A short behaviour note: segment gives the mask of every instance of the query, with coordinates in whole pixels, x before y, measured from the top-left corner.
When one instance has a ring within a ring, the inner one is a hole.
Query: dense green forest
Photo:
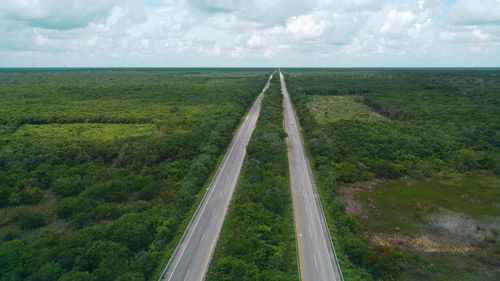
[[[260,91],[268,76],[263,70],[149,70],[132,69],[128,70],[18,70],[0,71],[0,281],[29,280],[155,280],[177,243],[202,196],[208,181],[242,117]],[[500,71],[493,69],[356,69],[312,70],[296,69],[286,72],[288,87],[297,111],[333,241],[346,280],[497,280],[500,256],[498,220],[500,166]],[[276,78],[263,102],[262,112],[247,151],[247,157],[208,274],[208,280],[298,280],[284,130],[282,126],[282,98]],[[473,226],[474,239],[450,251],[427,252],[386,242],[402,237],[408,241],[423,237],[457,237],[435,226],[442,219]],[[347,200],[354,199],[365,212],[358,216],[350,213]],[[348,199],[342,191],[352,186],[360,193]]]
[[[112,70],[34,71],[0,71],[0,280],[128,280],[154,280],[157,272],[164,265],[184,228],[209,176],[224,152],[240,119],[261,89],[267,78],[265,71],[186,70],[180,71],[140,70]]]
[[[311,96],[318,94],[338,95],[337,89],[342,94],[348,90],[361,89],[363,93],[359,95],[363,103],[375,111],[393,121],[391,122],[363,122],[359,120],[345,119],[334,122],[324,122],[310,136],[310,148],[313,153],[333,161],[335,165],[323,163],[332,166],[341,181],[351,182],[381,177],[388,178],[396,178],[407,175],[415,177],[424,177],[439,173],[462,172],[476,170],[487,170],[497,174],[500,173],[500,112],[499,96],[500,72],[492,70],[391,70],[362,70],[329,71],[305,73],[290,73],[290,87],[296,95],[296,104],[307,104]],[[315,120],[304,120],[304,122],[318,122]]]
[[[405,235],[418,235],[425,231],[427,217],[449,209],[464,215],[473,215],[480,206],[469,209],[464,207],[478,202],[494,209],[500,202],[499,193],[494,190],[500,171],[500,71],[492,69],[365,69],[297,70],[287,72],[289,87],[303,130],[335,245],[347,280],[442,280],[450,276],[465,278],[470,275],[449,275],[454,271],[479,268],[468,272],[490,271],[476,277],[482,280],[495,280],[494,274],[500,250],[496,242],[499,237],[473,246],[478,248],[467,255],[445,254],[456,258],[448,264],[442,263],[442,257],[402,251],[397,247],[373,244],[368,239],[374,230]],[[380,185],[376,191],[363,194],[364,206],[369,209],[362,215],[366,218],[355,218],[345,213],[345,203],[340,193],[340,187],[348,183],[368,182],[375,179],[381,181],[404,179],[394,185]],[[434,197],[429,186],[446,186],[449,196]],[[432,263],[448,273],[433,275]],[[412,185],[420,191],[402,187],[412,184],[406,178],[423,181]],[[394,221],[423,228],[410,230]],[[472,176],[489,178],[487,180],[467,179]],[[394,192],[388,193],[382,189],[390,186]],[[433,185],[425,182],[435,178]],[[384,198],[377,194],[388,194]],[[380,225],[391,225],[384,229]]]
[[[248,281],[252,280],[281,281],[289,281],[298,280],[298,273],[292,210],[291,193],[288,177],[288,164],[285,134],[282,124],[282,97],[279,86],[279,80],[275,78],[263,101],[262,109],[257,125],[247,149],[247,155],[237,188],[224,224],[222,232],[206,279],[212,281]]]

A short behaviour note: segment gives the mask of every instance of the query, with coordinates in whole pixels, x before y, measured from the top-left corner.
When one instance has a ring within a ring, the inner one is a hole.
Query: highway
[[[240,173],[246,152],[246,148],[257,122],[261,107],[261,103],[265,93],[269,87],[273,74],[271,74],[264,88],[255,101],[243,122],[236,133],[225,156],[204,197],[173,254],[163,272],[159,280],[164,281],[200,281],[204,280],[213,253]]]
[[[295,227],[297,242],[297,248],[299,263],[299,268],[302,281],[339,281],[343,280],[341,274],[335,255],[328,229],[325,221],[310,165],[305,152],[300,128],[286,86],[285,80],[283,74],[279,72],[283,97],[284,117],[284,125],[287,136],[288,153],[293,203]]]

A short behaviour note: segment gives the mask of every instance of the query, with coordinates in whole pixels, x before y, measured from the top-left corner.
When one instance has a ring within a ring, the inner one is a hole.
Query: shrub
[[[96,279],[96,277],[87,272],[77,271],[69,271],[62,275],[58,280],[59,281],[95,281]]]
[[[143,275],[139,273],[134,272],[130,272],[122,275],[117,278],[116,281],[143,281],[145,280]]]
[[[345,251],[349,258],[354,264],[359,265],[363,265],[367,262],[369,257],[371,253],[369,248],[367,244],[365,243],[360,239],[354,236],[350,236],[345,240],[344,247]]]
[[[62,268],[60,264],[52,262],[50,262],[46,264],[34,275],[36,276],[32,279],[35,281],[51,281],[56,280],[60,277],[62,272]]]
[[[119,219],[113,223],[110,227],[111,236],[113,240],[119,242],[123,243],[128,246],[130,250],[136,251],[140,249],[144,249],[150,242],[152,235],[144,221],[143,217],[137,214],[132,213],[124,216]]]
[[[343,163],[337,164],[336,167],[336,173],[339,180],[345,182],[355,182],[359,180],[360,178],[359,171],[355,165],[350,163],[344,162]]]
[[[8,188],[4,186],[0,186],[0,208],[1,208],[8,205],[11,194],[11,191],[7,189]]]
[[[99,183],[91,186],[82,192],[82,196],[99,200],[104,200],[108,202],[120,202],[127,197],[127,189],[124,181],[118,180],[111,180],[103,183]]]
[[[78,174],[74,176],[65,177],[57,179],[53,184],[52,189],[52,191],[59,197],[65,197],[77,195],[79,193],[83,190],[83,186],[81,178]]]
[[[95,206],[95,202],[93,200],[86,198],[70,197],[72,198],[65,198],[60,200],[55,211],[57,215],[61,218],[68,218],[79,212],[89,212],[93,210]]]
[[[28,230],[35,229],[46,225],[47,223],[47,219],[45,215],[44,214],[28,212],[19,212],[15,217],[15,219],[18,223],[21,229]]]
[[[40,202],[43,198],[43,192],[40,188],[36,187],[27,187],[20,193],[21,201],[22,204],[35,204]]]

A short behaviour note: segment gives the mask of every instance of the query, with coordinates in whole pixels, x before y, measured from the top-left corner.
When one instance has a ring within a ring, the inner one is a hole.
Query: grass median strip
[[[242,173],[217,246],[207,277],[207,281],[232,280],[298,280],[290,187],[288,178],[288,164],[286,151],[285,136],[282,126],[282,98],[276,78],[264,99],[260,117],[255,131],[247,149],[247,157],[244,164]]]

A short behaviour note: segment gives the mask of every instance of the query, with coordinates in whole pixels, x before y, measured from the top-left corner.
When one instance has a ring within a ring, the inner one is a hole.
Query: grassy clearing
[[[499,232],[500,228],[500,177],[487,175],[460,176],[456,175],[447,179],[437,178],[425,180],[404,179],[379,183],[370,188],[362,189],[356,196],[364,210],[360,220],[362,235],[369,238],[372,242],[402,249],[407,253],[407,263],[399,276],[400,280],[499,280],[500,240]]]
[[[361,99],[359,96],[347,95],[337,95],[335,96],[311,96],[307,105],[314,117],[318,122],[323,124],[343,120],[353,120],[369,122],[379,121],[388,119],[371,110],[369,107],[361,103]]]
[[[467,281],[471,280],[478,281],[495,281],[499,280],[498,268],[496,269],[493,265],[488,265],[485,261],[490,260],[491,263],[495,257],[491,256],[483,256],[482,259],[474,259],[473,256],[480,258],[477,253],[458,254],[442,253],[428,253],[422,254],[422,258],[419,263],[410,264],[398,279],[401,281],[428,280],[451,281]]]
[[[414,180],[403,180],[391,181],[378,184],[357,196],[364,206],[372,206],[367,219],[362,222],[372,231],[392,231],[397,227],[409,234],[417,234],[423,226],[426,216],[440,212],[441,208],[460,213],[479,219],[485,216],[500,217],[500,188],[500,178],[493,176],[473,176],[469,177],[456,177],[448,179]]]
[[[159,132],[156,125],[152,124],[107,124],[85,123],[80,123],[76,124],[58,124],[36,125],[24,125],[10,137],[14,139],[21,137],[30,137],[39,141],[56,141],[61,140],[74,141],[83,140],[108,142],[119,139],[124,139],[145,136],[151,136]]]

